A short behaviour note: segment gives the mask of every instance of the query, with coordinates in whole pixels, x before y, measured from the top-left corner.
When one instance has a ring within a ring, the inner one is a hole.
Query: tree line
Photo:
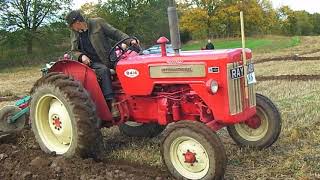
[[[320,13],[311,14],[305,11],[294,11],[289,6],[284,6],[278,9],[273,8],[270,0],[176,0],[179,12],[181,36],[183,42],[193,39],[236,37],[240,37],[240,29],[239,12],[243,11],[245,15],[246,34],[250,36],[272,34],[293,36],[292,35],[320,35]],[[69,30],[64,20],[64,16],[71,9],[71,0],[0,0],[0,46],[14,48],[22,46],[26,49],[27,53],[31,53],[35,46],[44,47],[44,45],[51,46],[68,42]],[[158,37],[163,36],[169,37],[169,31],[167,15],[167,10],[168,2],[163,0],[108,0],[97,4],[87,3],[80,8],[87,17],[101,17],[114,26],[130,35],[133,35],[140,39],[146,46],[154,44]]]
[[[191,33],[193,37],[197,38],[216,37],[237,37],[240,35],[239,26],[240,28],[239,12],[243,11],[245,15],[245,20],[246,34],[250,36],[255,35],[264,35],[271,34],[292,36],[295,35],[301,36],[312,35],[319,35],[320,27],[320,13],[311,14],[306,11],[295,11],[287,6],[283,6],[277,9],[273,8],[270,0],[191,0],[187,0],[179,3],[180,13],[180,25],[182,30]]]

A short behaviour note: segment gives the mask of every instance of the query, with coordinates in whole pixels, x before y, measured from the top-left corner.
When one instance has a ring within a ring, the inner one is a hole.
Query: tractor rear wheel
[[[170,173],[177,179],[196,179],[211,180],[216,179],[218,180],[223,179],[227,161],[224,147],[219,138],[210,128],[200,122],[190,121],[181,121],[169,125],[164,132],[163,137],[160,143],[160,150],[164,161]]]
[[[32,90],[32,99],[30,105],[30,115],[32,127],[35,137],[41,148],[41,149],[47,153],[55,153],[66,157],[79,156],[84,158],[88,157],[95,158],[99,158],[103,150],[102,134],[98,128],[98,124],[99,124],[94,105],[88,93],[79,82],[64,74],[56,73],[50,73],[37,81],[34,88]]]
[[[277,108],[270,99],[262,95],[257,93],[256,96],[257,103],[256,106],[256,111],[257,109],[256,115],[249,119],[248,121],[230,126],[226,127],[231,137],[238,145],[243,146],[260,149],[266,148],[272,145],[278,138],[280,134],[281,130],[281,116]]]
[[[154,137],[160,134],[165,128],[166,127],[155,123],[149,123],[147,124],[139,123],[131,121],[128,121],[124,123],[120,125],[119,124],[119,128],[120,132],[130,137]]]

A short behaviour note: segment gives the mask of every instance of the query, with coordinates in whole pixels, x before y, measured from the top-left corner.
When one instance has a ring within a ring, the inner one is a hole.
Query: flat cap
[[[78,20],[79,21],[84,21],[84,17],[81,15],[80,10],[74,10],[72,11],[71,11],[67,14],[65,18],[69,26],[71,26],[74,22]]]

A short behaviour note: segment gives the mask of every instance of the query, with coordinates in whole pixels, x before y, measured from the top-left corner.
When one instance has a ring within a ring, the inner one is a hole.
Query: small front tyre
[[[222,179],[224,175],[227,160],[224,148],[218,136],[212,130],[202,123],[193,121],[181,121],[168,126],[164,133],[160,147],[162,157],[170,173],[177,179],[201,179],[205,180]]]
[[[278,138],[280,134],[281,130],[281,117],[279,112],[277,108],[270,99],[262,95],[257,93],[256,96],[257,103],[256,106],[256,111],[257,109],[256,115],[251,118],[245,122],[226,127],[229,133],[229,134],[234,141],[240,146],[245,146],[253,148],[261,149],[266,148],[272,145]]]

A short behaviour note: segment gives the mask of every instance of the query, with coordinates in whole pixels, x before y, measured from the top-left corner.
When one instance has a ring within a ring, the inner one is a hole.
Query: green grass
[[[269,36],[261,38],[247,38],[246,41],[246,47],[251,49],[255,51],[264,52],[268,52],[285,48],[296,46],[300,44],[300,38],[296,36],[294,37]],[[224,49],[237,48],[241,48],[241,39],[215,39],[217,40],[212,40],[214,44],[216,49]],[[199,50],[206,45],[206,40],[201,40],[203,41],[193,41],[183,46],[182,50]]]

